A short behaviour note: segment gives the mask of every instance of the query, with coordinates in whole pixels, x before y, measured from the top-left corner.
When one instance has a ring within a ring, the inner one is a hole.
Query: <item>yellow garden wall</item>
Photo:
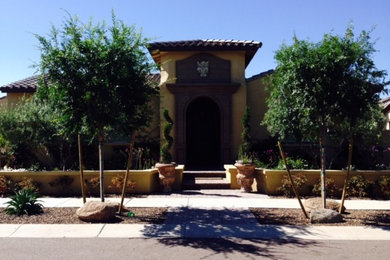
[[[264,193],[272,195],[278,195],[277,190],[281,185],[281,181],[283,177],[287,172],[283,170],[274,170],[264,169],[261,174],[264,181],[264,185],[263,189]],[[380,176],[386,175],[390,176],[390,171],[380,171],[360,170],[350,172],[349,178],[358,175],[362,175],[365,179],[370,181],[374,181],[378,180]],[[291,173],[295,175],[298,174],[304,174],[307,179],[306,186],[312,186],[320,181],[320,170],[292,170]],[[338,170],[326,170],[326,177],[334,179],[336,187],[343,187],[346,174],[346,171]]]
[[[264,193],[270,195],[278,195],[278,189],[281,185],[283,176],[288,174],[285,170],[275,170],[255,168],[255,179],[252,188],[254,192]],[[349,178],[357,175],[361,175],[367,180],[372,181],[377,181],[380,177],[385,175],[390,176],[390,170],[380,170],[376,171],[372,170],[358,170],[351,172]],[[305,186],[310,187],[319,182],[320,178],[320,170],[291,170],[292,175],[300,174],[304,174],[307,179]],[[237,171],[236,167],[233,165],[224,165],[226,172],[226,177],[230,184],[230,189],[239,189],[240,187],[238,184],[236,179]],[[326,173],[327,178],[331,178],[335,181],[335,185],[340,188],[343,187],[346,174],[346,171],[338,170],[327,170]]]
[[[18,182],[26,178],[30,178],[34,181],[39,183],[40,194],[45,195],[81,195],[80,176],[79,171],[57,171],[35,172],[26,171],[22,172],[8,172],[2,171],[0,175],[10,177],[13,181]],[[161,188],[157,169],[151,169],[147,170],[131,170],[128,179],[136,183],[135,189],[127,192],[136,193],[145,193],[147,194],[161,191]],[[124,177],[126,172],[125,170],[106,170],[104,173],[104,179],[105,193],[107,194],[114,193],[119,194],[121,190],[112,186],[112,178],[120,176],[120,177]],[[63,176],[67,176],[73,178],[72,184],[64,190],[59,186],[54,186],[49,183],[57,180]],[[176,190],[181,190],[181,186],[184,166],[180,165],[176,167],[177,177],[173,189]],[[84,171],[84,180],[90,181],[93,178],[99,178],[99,171]]]

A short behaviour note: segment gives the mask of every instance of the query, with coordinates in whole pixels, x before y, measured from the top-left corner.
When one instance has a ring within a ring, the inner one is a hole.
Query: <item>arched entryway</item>
[[[212,99],[206,97],[202,97],[194,100],[188,105],[186,113],[186,168],[194,170],[207,169],[222,169],[221,160],[221,115],[219,107]]]

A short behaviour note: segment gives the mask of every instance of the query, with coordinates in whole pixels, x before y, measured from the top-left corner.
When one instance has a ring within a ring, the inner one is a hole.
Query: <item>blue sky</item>
[[[39,62],[39,52],[37,45],[37,41],[32,34],[47,35],[52,24],[57,27],[61,26],[66,16],[65,10],[74,15],[78,15],[81,21],[86,22],[92,17],[95,22],[111,19],[111,10],[115,11],[117,18],[122,20],[127,24],[142,28],[144,36],[156,41],[184,40],[197,39],[228,39],[261,41],[264,45],[257,53],[245,72],[247,77],[275,68],[274,53],[282,43],[290,44],[294,33],[299,38],[315,42],[320,41],[324,33],[344,34],[348,24],[353,23],[357,35],[363,30],[375,29],[371,35],[376,42],[375,46],[378,51],[373,57],[377,67],[390,72],[390,0],[329,0],[323,1],[301,0],[207,0],[187,1],[183,0],[147,1],[119,0],[113,1],[91,0],[0,0],[0,86],[34,75],[35,71],[30,65]]]

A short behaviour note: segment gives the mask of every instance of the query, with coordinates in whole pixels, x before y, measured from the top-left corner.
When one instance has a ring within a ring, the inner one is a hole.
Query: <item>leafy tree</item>
[[[329,34],[325,34],[322,40],[316,44],[303,40],[298,40],[295,36],[292,46],[283,45],[276,53],[277,68],[269,84],[270,95],[267,102],[269,108],[265,116],[264,121],[272,135],[278,135],[282,138],[294,137],[297,141],[304,140],[319,141],[321,149],[322,190],[325,191],[325,170],[326,146],[331,136],[354,136],[362,133],[369,134],[367,130],[373,126],[381,127],[381,118],[378,122],[379,100],[379,93],[389,84],[385,80],[386,72],[376,68],[371,56],[375,51],[368,32],[363,31],[358,37],[354,36],[353,27],[349,27],[343,37]],[[323,192],[324,207],[326,194]]]
[[[20,105],[12,109],[0,108],[0,155],[3,148],[6,153],[12,153],[12,163],[17,167],[30,167],[38,163],[41,167],[50,168],[56,166],[67,167],[71,167],[72,149],[72,141],[64,138],[61,134],[61,128],[57,123],[58,111],[54,110],[45,103],[40,101],[33,97],[27,100],[22,100]],[[1,139],[6,143],[5,147],[1,145]]]
[[[41,60],[39,67],[43,76],[38,91],[38,96],[46,100],[62,112],[59,121],[63,126],[64,134],[71,134],[84,133],[98,139],[99,145],[101,184],[103,181],[102,143],[111,136],[118,135],[130,137],[134,131],[148,125],[151,113],[148,105],[151,97],[157,91],[151,80],[150,74],[154,66],[149,60],[146,54],[147,40],[132,26],[127,26],[121,21],[117,21],[113,13],[111,25],[107,26],[105,22],[94,25],[91,23],[83,24],[77,18],[69,16],[61,29],[53,27],[50,34],[47,38],[37,35],[40,44]],[[101,197],[103,201],[103,186],[101,186]]]

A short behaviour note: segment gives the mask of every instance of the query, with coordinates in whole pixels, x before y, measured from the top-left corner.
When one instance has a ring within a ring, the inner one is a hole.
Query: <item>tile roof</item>
[[[157,42],[150,43],[148,48],[153,58],[157,63],[161,63],[160,56],[160,51],[245,51],[246,61],[247,66],[257,51],[262,45],[262,43],[257,41],[249,41],[229,40],[207,39],[202,40],[198,40],[175,41]]]
[[[207,39],[203,40],[199,40],[177,41],[154,42],[149,45],[149,50],[153,50],[158,49],[163,51],[170,50],[181,50],[179,49],[187,50],[191,49],[192,50],[204,49],[231,50],[256,49],[256,50],[262,46],[262,42],[252,41],[225,40],[211,39]]]
[[[38,76],[33,76],[5,85],[0,87],[0,91],[4,92],[5,93],[12,93],[21,92],[25,93],[28,92],[32,93],[36,91],[38,84]]]
[[[390,97],[386,97],[386,98],[380,100],[380,105],[382,106],[382,110],[385,112],[389,111],[390,109]]]
[[[33,76],[5,85],[0,87],[0,91],[6,93],[20,93],[18,92],[25,93],[35,93],[38,86],[38,80],[39,76]],[[160,73],[157,73],[149,75],[149,80],[159,83],[160,79]]]
[[[274,73],[274,71],[275,70],[271,69],[270,70],[263,72],[260,73],[252,76],[250,78],[246,79],[246,81],[250,81],[255,80]]]

